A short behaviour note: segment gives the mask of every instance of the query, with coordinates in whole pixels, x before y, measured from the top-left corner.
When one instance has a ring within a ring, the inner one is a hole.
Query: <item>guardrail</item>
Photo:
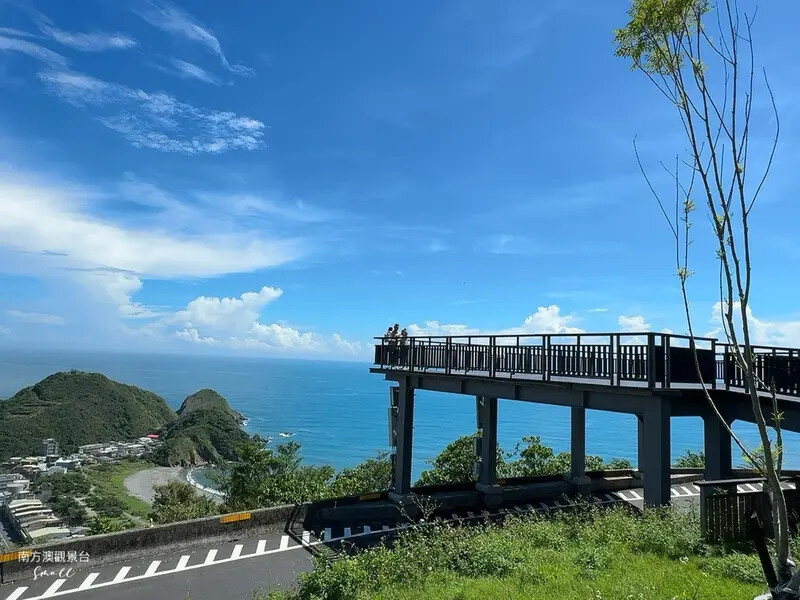
[[[689,336],[648,332],[635,333],[611,333],[433,336],[398,338],[376,337],[374,364],[384,368],[450,374],[481,374],[490,377],[524,377],[549,381],[555,378],[600,379],[613,386],[631,382],[662,388],[683,387],[700,384]],[[756,372],[767,387],[774,381],[778,394],[800,396],[800,349],[754,346]],[[715,338],[694,337],[702,381],[712,388],[744,388],[743,372],[736,363],[728,344],[719,343]]]
[[[745,484],[764,484],[764,478],[753,477],[721,480],[698,481],[694,483],[701,489],[700,510],[701,535],[707,542],[738,542],[747,541],[752,538],[751,514],[756,513],[763,525],[767,537],[774,537],[768,494],[762,491],[748,491],[743,493],[739,491],[739,486]],[[800,521],[800,492],[797,488],[800,477],[784,477],[783,481],[795,482],[795,489],[783,489],[787,505],[790,529],[794,531]]]

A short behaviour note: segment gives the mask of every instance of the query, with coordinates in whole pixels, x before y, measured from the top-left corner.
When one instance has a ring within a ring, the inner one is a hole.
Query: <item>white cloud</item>
[[[180,101],[168,94],[161,92],[150,92],[100,80],[84,74],[65,71],[47,71],[38,74],[50,92],[77,107],[93,109],[96,118],[107,127],[121,134],[135,146],[185,154],[216,153],[237,149],[252,150],[260,146],[263,135],[264,124],[260,121],[230,112],[203,109]]]
[[[424,321],[423,327],[413,323],[406,328],[409,335],[413,337],[422,336],[449,336],[469,335],[481,333],[479,329],[469,327],[463,324],[441,324],[435,320]]]
[[[238,298],[199,297],[189,302],[186,308],[166,317],[155,323],[151,329],[168,331],[177,327],[173,335],[184,342],[230,349],[289,355],[325,355],[352,358],[366,358],[370,347],[367,343],[347,340],[337,333],[327,336],[308,331],[304,332],[285,324],[277,323],[266,323],[261,321],[261,311],[268,305],[282,296],[282,290],[264,285],[260,291],[243,293]]]
[[[245,292],[238,298],[199,297],[191,301],[186,308],[169,317],[167,321],[180,323],[187,330],[195,329],[202,332],[206,336],[219,337],[224,335],[237,337],[249,333],[256,322],[262,309],[269,303],[280,297],[284,293],[280,289],[264,286],[259,292]]]
[[[177,58],[172,58],[170,62],[174,68],[177,75],[185,79],[194,79],[206,83],[216,85],[220,85],[221,81],[217,76],[194,64]]]
[[[78,280],[82,283],[92,292],[99,301],[110,304],[121,318],[135,318],[146,319],[156,317],[161,313],[131,299],[143,286],[141,279],[133,274],[119,271],[95,270],[78,273]]]
[[[16,320],[25,323],[48,325],[62,325],[66,322],[62,316],[44,313],[22,311],[18,310],[7,310],[6,314]]]
[[[247,194],[234,194],[224,195],[202,193],[198,197],[211,207],[224,209],[241,216],[269,216],[302,223],[320,223],[344,216],[338,211],[310,205],[301,200],[296,200],[292,202],[281,202],[255,195]]]
[[[800,346],[800,320],[766,320],[758,318],[753,313],[749,305],[747,310],[749,329],[752,343],[758,345],[767,345],[796,348]],[[722,302],[716,302],[712,308],[711,321],[716,327],[705,335],[725,339],[725,333],[722,324]],[[734,302],[734,320],[741,343],[741,310],[738,304]]]
[[[70,32],[58,29],[47,20],[42,19],[39,23],[40,30],[54,40],[64,45],[78,50],[90,52],[100,52],[108,50],[121,50],[131,48],[137,44],[136,40],[122,33],[117,32],[113,33],[100,32],[84,33]]]
[[[13,28],[4,27],[0,27],[0,36],[7,36],[27,38],[39,38],[40,36],[29,32],[20,30]]]
[[[641,333],[650,331],[651,325],[645,320],[643,316],[638,315],[634,316],[630,316],[620,315],[618,318],[619,331],[624,332],[628,332]]]
[[[61,55],[36,43],[25,40],[8,37],[0,35],[0,51],[13,51],[25,54],[35,59],[45,63],[54,68],[67,68],[67,59]]]
[[[62,267],[85,268],[108,268],[151,277],[210,277],[228,273],[247,272],[284,263],[300,256],[299,243],[294,240],[264,240],[252,233],[234,234],[217,234],[209,232],[193,236],[169,233],[162,228],[133,228],[91,216],[74,197],[77,191],[69,191],[35,183],[19,182],[5,176],[0,182],[0,245],[19,251],[58,254],[49,258]]]
[[[9,328],[0,325],[0,336],[5,336],[10,335],[11,332]]]
[[[599,307],[595,307],[597,308],[592,308],[587,311],[587,312],[592,313],[601,313],[608,312],[609,308]]]
[[[223,66],[229,71],[242,75],[253,75],[253,70],[247,66],[230,64],[223,51],[220,42],[210,29],[202,25],[191,15],[182,9],[169,2],[161,1],[147,0],[140,10],[135,10],[136,13],[152,25],[166,32],[203,45],[211,52],[218,56]]]
[[[532,333],[567,334],[584,333],[583,329],[569,325],[576,320],[576,317],[569,315],[561,315],[560,308],[556,305],[550,305],[545,307],[538,307],[536,312],[528,316],[521,327],[516,327],[506,331],[508,333]]]
[[[487,331],[461,324],[441,324],[436,320],[426,321],[423,326],[411,324],[406,328],[410,336],[447,336],[470,335],[476,336],[493,334],[504,335],[547,334],[571,334],[584,333],[583,329],[571,325],[576,321],[576,317],[562,314],[557,304],[548,306],[538,307],[536,312],[525,318],[522,325],[510,327],[504,329]]]

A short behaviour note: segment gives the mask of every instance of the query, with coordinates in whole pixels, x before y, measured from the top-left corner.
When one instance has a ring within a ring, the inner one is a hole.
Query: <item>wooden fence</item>
[[[700,509],[701,533],[705,541],[714,543],[747,541],[751,539],[750,516],[755,512],[759,517],[769,538],[774,536],[768,495],[763,491],[739,492],[739,485],[762,484],[764,480],[759,478],[748,478],[713,481],[700,481],[695,483],[701,488]],[[790,526],[795,532],[800,521],[800,490],[783,488],[786,500]]]

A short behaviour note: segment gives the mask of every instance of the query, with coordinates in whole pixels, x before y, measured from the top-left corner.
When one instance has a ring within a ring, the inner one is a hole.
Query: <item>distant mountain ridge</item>
[[[153,457],[156,462],[169,466],[190,466],[236,459],[235,447],[250,437],[240,428],[245,418],[230,407],[224,397],[210,389],[202,389],[186,398],[177,412],[173,412],[163,398],[152,392],[114,381],[99,373],[71,371],[52,374],[34,385],[23,389],[7,400],[0,400],[0,461],[16,456],[39,455],[43,438],[55,438],[59,443],[62,453],[71,453],[84,444],[134,439],[152,433],[159,433],[162,444]]]
[[[227,400],[214,390],[206,388],[200,390],[189,396],[185,399],[177,411],[179,417],[196,410],[214,408],[225,410],[234,417],[240,426],[245,422],[245,417],[228,406]]]
[[[39,454],[43,438],[56,438],[63,453],[75,452],[80,445],[115,440],[128,440],[152,433],[177,420],[177,416],[160,396],[140,388],[111,380],[102,374],[72,371],[56,373],[29,387],[24,388],[7,400],[0,401],[0,460],[5,460],[12,456]]]
[[[168,426],[161,437],[162,444],[156,454],[156,460],[161,464],[169,466],[194,466],[211,462],[217,463],[236,458],[235,448],[239,444],[247,441],[249,437],[241,428],[244,418],[241,414],[230,408],[225,398],[212,389],[203,389],[187,397],[177,412],[179,416],[178,420]]]

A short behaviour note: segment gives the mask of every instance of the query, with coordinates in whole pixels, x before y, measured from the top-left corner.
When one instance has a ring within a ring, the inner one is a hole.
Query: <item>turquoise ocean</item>
[[[388,448],[386,423],[389,383],[370,371],[368,363],[255,358],[141,354],[87,353],[1,350],[0,355],[0,398],[6,398],[52,373],[72,369],[100,372],[115,380],[148,389],[162,396],[176,410],[186,396],[202,388],[214,388],[247,418],[246,431],[272,437],[274,445],[284,440],[279,433],[293,433],[291,439],[301,443],[305,463],[330,464],[337,468],[349,466]],[[474,401],[472,397],[417,391],[414,442],[414,477],[425,468],[425,460],[433,458],[449,441],[475,430]],[[499,401],[499,442],[507,451],[524,436],[536,435],[557,451],[569,450],[569,409],[503,400]],[[636,420],[634,416],[596,411],[587,411],[587,451],[607,458],[624,457],[636,462]],[[672,418],[672,454],[676,457],[688,449],[702,449],[702,424],[698,418]],[[800,434],[785,434],[785,467],[800,468]],[[757,445],[755,429],[750,424],[736,423],[734,429],[750,444]],[[734,463],[740,463],[739,453],[734,450]]]

